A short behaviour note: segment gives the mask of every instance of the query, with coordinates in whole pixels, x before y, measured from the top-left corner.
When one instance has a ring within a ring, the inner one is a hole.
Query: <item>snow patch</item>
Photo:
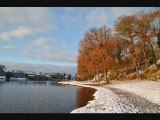
[[[84,87],[88,87],[93,88],[97,90],[94,94],[94,100],[89,101],[87,105],[83,107],[75,109],[76,110],[71,111],[71,113],[141,113],[140,109],[136,108],[131,104],[130,104],[126,106],[126,103],[124,99],[122,103],[122,99],[110,89],[107,89],[109,86],[117,88],[119,88],[127,90],[131,92],[135,92],[135,93],[139,92],[139,95],[144,96],[147,98],[149,98],[145,96],[152,94],[153,99],[151,100],[153,101],[155,99],[159,101],[160,95],[159,97],[160,93],[159,91],[153,91],[153,87],[155,87],[155,83],[149,90],[150,82],[146,81],[143,83],[135,81],[131,82],[131,81],[126,82],[128,81],[122,82],[122,83],[121,85],[117,85],[121,83],[121,82],[119,82],[116,84],[103,86],[103,87],[87,85],[85,85],[89,83],[87,82],[79,82],[73,81],[75,82],[60,82],[58,83],[65,84],[74,85]],[[146,85],[146,87],[141,87],[142,85]],[[134,85],[136,85],[135,89],[134,86]],[[152,90],[151,91],[151,92],[148,91]],[[155,95],[158,94],[158,96]],[[152,112],[154,112],[153,109]],[[154,94],[152,93],[155,92]],[[158,87],[157,85],[156,87]],[[132,84],[133,83],[135,84]],[[149,93],[146,93],[147,92]],[[142,94],[144,95],[141,95]]]
[[[145,80],[129,80],[127,81],[120,81],[122,82],[113,81],[112,84],[108,85],[108,86],[117,88],[122,89],[127,91],[132,92],[145,98],[155,103],[160,105],[160,82],[151,81]]]

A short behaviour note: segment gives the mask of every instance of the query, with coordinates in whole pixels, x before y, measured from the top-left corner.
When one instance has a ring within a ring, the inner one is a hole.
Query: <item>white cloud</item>
[[[49,34],[49,31],[54,28],[55,24],[54,26],[53,13],[46,7],[1,7],[0,10],[0,17],[1,15],[0,22],[0,40],[8,40],[14,38],[21,38],[32,35],[34,32],[34,36],[35,35],[41,32],[48,34]]]
[[[29,21],[30,21],[30,25],[32,25],[32,27],[39,31],[43,31],[44,32],[49,29],[52,28],[54,28],[55,24],[54,26],[54,18],[53,20],[54,14],[48,9],[50,8],[44,7],[29,7],[25,10],[29,13],[27,13]]]
[[[63,63],[76,63],[76,56],[74,54],[70,53],[67,51],[58,51],[58,53],[54,54],[40,54],[39,52],[39,54],[32,52],[28,52],[24,54],[27,58],[28,57],[38,59],[44,61],[60,62]]]
[[[65,7],[64,10],[65,10],[64,13],[60,13],[56,14],[58,19],[58,23],[60,21],[63,25],[63,26],[67,28],[67,30],[72,30],[73,28],[74,27],[76,29],[82,29],[83,31],[83,32],[91,28],[92,27],[99,27],[105,25],[111,27],[116,18],[124,14],[125,15],[130,15],[142,9],[145,10],[149,8],[143,7],[76,7]],[[73,27],[71,27],[72,25]]]
[[[116,18],[122,15],[131,15],[141,10],[145,10],[147,8],[145,7],[111,7],[110,10],[111,10],[111,14],[112,14],[114,18]]]
[[[6,45],[2,47],[0,47],[2,49],[13,50],[17,48],[13,45]]]
[[[41,48],[42,48],[47,51],[51,50],[52,48],[47,42],[44,38],[40,38],[34,41],[34,43],[35,45]]]
[[[31,29],[23,26],[18,26],[18,28],[10,33],[13,37],[19,38],[29,35],[31,35],[33,32]]]
[[[25,45],[24,49],[23,47],[24,52],[21,54],[25,57],[28,57],[33,59],[37,59],[43,61],[47,61],[63,63],[74,63],[72,64],[76,63],[76,54],[74,54],[70,47],[66,44],[59,44],[52,41],[51,43],[47,38],[41,37],[35,40],[31,43],[31,42]]]
[[[6,32],[1,32],[0,35],[0,40],[8,40],[12,38],[21,38],[29,36],[33,34],[33,33],[32,29],[22,26],[18,26],[16,29]]]
[[[109,17],[110,17],[108,13],[108,9],[103,7],[65,7],[64,12],[65,13],[60,13],[56,14],[57,18],[57,23],[59,23],[60,22],[63,26],[64,29],[66,29],[67,33],[73,33],[73,31],[78,30],[83,34],[85,31],[93,27],[99,27],[103,25],[107,25],[108,23]]]
[[[66,66],[60,65],[62,66],[57,65],[47,64],[38,64],[28,63],[12,62],[1,62],[0,60],[0,64],[3,65],[5,65],[7,69],[5,70],[8,71],[17,70],[28,71],[41,72],[45,72],[43,73],[48,72],[57,72],[64,73],[62,72],[73,74],[73,76],[76,71],[76,67],[74,66]]]
[[[46,40],[42,39],[38,39],[34,41],[35,44],[39,46],[44,45],[42,44],[46,44]]]
[[[93,26],[98,25],[102,25],[107,24],[109,17],[107,11],[107,9],[105,8],[95,8],[91,10],[86,14],[86,18],[85,18],[87,23]]]
[[[10,27],[14,27],[17,26],[22,25],[30,27],[32,27],[32,29],[43,31],[44,31],[50,27],[52,25],[53,21],[53,15],[50,11],[49,8],[45,7],[1,7],[0,10],[0,17],[1,15],[0,24],[0,28]],[[54,27],[53,25],[52,27]]]

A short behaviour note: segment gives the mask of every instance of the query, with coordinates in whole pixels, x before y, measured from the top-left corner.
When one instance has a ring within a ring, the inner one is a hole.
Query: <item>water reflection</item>
[[[0,113],[69,113],[73,110],[79,107],[81,107],[87,104],[88,100],[92,100],[92,95],[94,91],[93,89],[82,88],[75,86],[64,86],[60,84],[57,84],[57,82],[49,81],[12,81],[8,82],[0,82]]]
[[[54,86],[52,85],[57,86],[63,86],[57,82],[53,81],[11,81],[8,83],[13,84],[27,85],[25,84],[30,85],[28,84],[33,85],[49,85]],[[1,81],[0,84],[2,83]],[[3,83],[4,83],[4,82],[3,81]]]
[[[81,88],[83,87],[79,88],[77,91],[77,95],[76,93],[77,97],[76,95],[76,101],[77,107],[81,107],[85,106],[88,102],[89,101],[93,99],[93,95],[96,90],[95,89],[87,88]]]

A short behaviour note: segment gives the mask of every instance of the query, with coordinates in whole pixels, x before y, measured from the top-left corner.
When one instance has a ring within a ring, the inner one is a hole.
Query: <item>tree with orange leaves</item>
[[[136,36],[136,22],[135,24],[136,18],[133,16],[121,16],[117,21],[115,26],[115,30],[117,33],[117,34],[120,38],[125,40],[128,45],[128,47],[129,53],[132,58],[133,63],[136,70],[136,74],[137,78],[139,76],[139,72],[138,65],[136,59],[137,57],[135,49],[136,39],[135,40]]]

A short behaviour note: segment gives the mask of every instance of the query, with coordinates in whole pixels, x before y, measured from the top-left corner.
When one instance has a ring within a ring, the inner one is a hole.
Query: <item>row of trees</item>
[[[144,11],[140,11],[132,15],[128,16],[121,16],[117,19],[115,24],[112,29],[107,27],[108,26],[103,26],[99,28],[93,28],[86,32],[84,39],[80,41],[78,59],[77,58],[78,66],[77,72],[82,79],[90,79],[97,75],[98,77],[96,81],[100,82],[99,81],[99,73],[103,73],[106,83],[109,83],[108,73],[111,73],[118,77],[123,73],[127,74],[128,70],[133,70],[133,72],[136,72],[136,76],[139,77],[139,69],[143,69],[147,70],[149,65],[153,63],[158,69],[157,59],[160,58],[159,54],[160,44],[160,9],[155,7],[155,10],[147,12]]]

